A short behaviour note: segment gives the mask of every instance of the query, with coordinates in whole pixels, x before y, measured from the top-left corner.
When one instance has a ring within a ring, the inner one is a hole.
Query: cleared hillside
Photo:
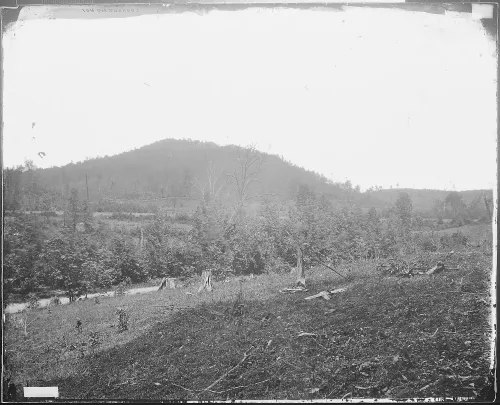
[[[491,255],[478,250],[471,252],[464,249],[446,260],[456,267],[434,276],[420,276],[409,279],[384,276],[377,269],[376,262],[365,261],[336,269],[352,279],[347,282],[328,269],[317,268],[308,273],[308,293],[280,294],[279,290],[294,282],[290,275],[271,274],[216,284],[213,293],[196,294],[197,285],[147,294],[103,299],[100,303],[89,300],[48,310],[40,309],[33,311],[27,337],[15,326],[17,315],[7,319],[5,343],[11,381],[18,386],[58,386],[60,398],[78,400],[148,399],[159,400],[292,399],[296,400],[362,398],[468,397],[472,400],[486,399],[493,383],[490,367],[490,297]],[[123,307],[130,315],[127,330],[119,333],[116,310]],[[341,287],[347,289],[329,299],[304,300],[307,296]],[[430,257],[430,261],[443,260],[448,255],[444,252]],[[75,329],[76,320],[82,320],[81,332]]]

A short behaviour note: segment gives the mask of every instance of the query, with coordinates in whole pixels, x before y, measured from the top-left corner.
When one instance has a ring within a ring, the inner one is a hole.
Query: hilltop
[[[60,167],[35,170],[38,188],[29,192],[39,197],[30,209],[47,209],[51,207],[62,209],[71,188],[77,189],[81,198],[86,197],[88,188],[89,201],[95,205],[103,201],[118,201],[126,211],[138,211],[139,206],[149,211],[155,206],[176,205],[175,200],[184,198],[183,207],[193,209],[203,197],[200,188],[207,187],[210,180],[215,183],[216,188],[222,186],[221,195],[228,201],[236,199],[236,186],[228,184],[229,175],[238,169],[238,157],[245,149],[235,145],[221,146],[214,143],[189,140],[166,139],[113,156],[98,157]],[[434,207],[437,201],[443,201],[450,192],[443,190],[409,189],[395,188],[388,189],[372,188],[364,192],[347,180],[342,183],[334,182],[322,175],[294,164],[280,156],[254,151],[263,162],[257,180],[249,186],[249,196],[264,196],[284,202],[295,200],[300,185],[304,185],[319,195],[323,195],[336,206],[355,205],[365,210],[372,208],[383,211],[391,208],[401,192],[409,193],[415,211],[435,217]],[[486,211],[483,201],[483,194],[492,199],[492,190],[472,190],[459,192],[466,207],[472,207],[477,218],[485,215]],[[23,172],[19,169],[19,176],[6,177],[6,205],[8,210],[9,201],[22,200],[16,194],[16,182],[23,177],[21,189],[27,190],[34,184],[30,177],[30,172]],[[100,210],[114,211],[116,207],[101,204]],[[146,200],[150,202],[149,207],[143,207]]]
[[[217,186],[221,185],[227,181],[227,174],[232,172],[237,166],[237,154],[244,149],[234,145],[220,146],[213,143],[188,140],[165,139],[146,146],[113,156],[105,156],[63,166],[38,170],[40,179],[45,186],[61,194],[65,187],[76,188],[81,195],[85,195],[87,178],[90,201],[96,201],[102,198],[121,198],[132,199],[149,198],[186,197],[199,198],[199,193],[192,185],[192,181],[206,182],[209,165],[213,168],[214,179],[218,179]],[[353,195],[359,199],[362,193],[352,187],[350,183],[334,183],[318,173],[304,169],[275,155],[257,152],[264,160],[259,178],[251,187],[251,193],[259,195],[269,193],[279,196],[282,201],[294,198],[299,184],[306,184],[319,194],[326,193],[331,199],[341,201]],[[224,192],[228,198],[234,197],[234,189],[226,186]]]

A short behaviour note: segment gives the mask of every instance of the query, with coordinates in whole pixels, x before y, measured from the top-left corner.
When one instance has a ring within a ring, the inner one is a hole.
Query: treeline
[[[492,190],[447,191],[443,190],[411,189],[370,189],[364,193],[367,197],[371,195],[374,199],[371,205],[381,209],[382,215],[386,216],[401,192],[406,192],[411,197],[414,211],[419,213],[424,218],[430,218],[454,220],[456,226],[462,225],[474,220],[484,220],[491,216],[491,212],[493,196]]]

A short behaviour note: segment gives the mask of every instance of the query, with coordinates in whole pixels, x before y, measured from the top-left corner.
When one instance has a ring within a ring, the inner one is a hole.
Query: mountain
[[[234,200],[238,194],[236,184],[227,184],[231,173],[242,168],[238,160],[246,150],[234,145],[220,146],[210,142],[188,140],[165,139],[146,146],[113,156],[105,156],[63,166],[35,170],[38,182],[46,190],[50,190],[50,203],[44,205],[62,207],[63,196],[68,196],[70,187],[77,189],[81,198],[88,196],[91,204],[106,200],[134,202],[146,200],[155,205],[168,205],[170,200],[185,198],[184,207],[195,207],[201,198],[203,189],[207,190],[210,180],[215,184],[213,188],[217,189],[222,186],[221,193],[227,200]],[[443,201],[450,192],[443,190],[407,189],[372,189],[362,192],[348,181],[344,183],[335,183],[321,175],[298,166],[278,156],[255,151],[253,157],[263,161],[258,178],[248,188],[248,196],[267,195],[282,201],[295,199],[300,185],[304,185],[319,195],[323,194],[335,205],[355,204],[365,211],[373,207],[385,212],[392,207],[402,191],[408,193],[412,200],[414,211],[424,213],[428,216],[434,216],[433,209],[436,200]],[[492,190],[472,190],[459,192],[468,207],[475,202],[475,210],[479,216],[486,211],[483,200],[484,193],[492,199]],[[25,186],[20,188],[27,190],[35,184],[27,172],[19,173]],[[6,194],[16,194],[15,186],[6,189]],[[9,178],[16,178],[11,174]]]
[[[207,169],[213,167],[213,179],[219,178],[216,188],[230,180],[228,175],[238,168],[237,157],[245,150],[237,146],[220,146],[213,143],[188,140],[165,139],[146,146],[113,156],[107,156],[69,164],[62,167],[54,167],[37,171],[40,181],[47,187],[56,191],[61,195],[67,187],[76,188],[82,197],[86,195],[87,183],[90,201],[96,201],[103,198],[126,199],[173,197],[189,197],[199,198],[200,194],[192,182],[207,185],[208,181]],[[288,200],[295,197],[299,184],[305,184],[319,194],[325,194],[335,202],[341,202],[347,199],[362,199],[362,194],[349,183],[333,183],[323,176],[295,165],[275,155],[256,152],[256,156],[264,159],[261,172],[257,180],[249,186],[249,195],[274,194],[282,200]],[[236,198],[236,186],[225,185],[222,191],[228,198]]]

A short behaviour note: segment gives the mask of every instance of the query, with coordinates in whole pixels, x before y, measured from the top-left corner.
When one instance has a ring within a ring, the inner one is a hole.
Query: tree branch
[[[203,392],[209,390],[225,378],[230,373],[237,368],[250,356],[250,352],[255,349],[255,347],[251,347],[247,352],[245,352],[243,357],[238,364],[225,373],[220,377],[213,383],[203,390],[200,392]]]

